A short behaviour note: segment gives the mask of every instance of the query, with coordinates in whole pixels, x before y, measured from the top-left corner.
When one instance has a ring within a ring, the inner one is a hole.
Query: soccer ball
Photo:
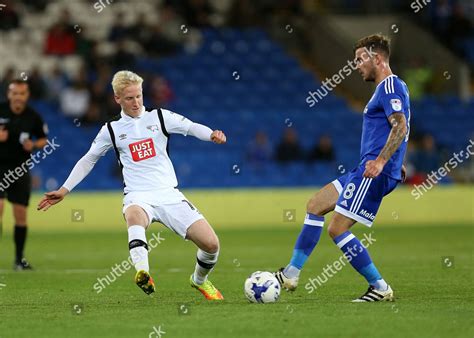
[[[249,301],[253,303],[269,303],[276,302],[279,298],[281,289],[280,285],[278,281],[272,273],[268,272],[256,271],[249,276],[245,281],[244,290],[246,296]]]

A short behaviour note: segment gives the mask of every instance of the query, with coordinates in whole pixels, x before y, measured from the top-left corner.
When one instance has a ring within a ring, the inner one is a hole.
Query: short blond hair
[[[143,82],[143,78],[141,77],[137,74],[131,71],[125,70],[121,70],[123,71],[119,71],[114,75],[111,83],[114,91],[115,95],[120,95],[124,89],[126,87],[132,85],[141,85]]]

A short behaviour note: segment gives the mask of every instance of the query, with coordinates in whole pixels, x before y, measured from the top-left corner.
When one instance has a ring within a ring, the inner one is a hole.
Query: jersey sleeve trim
[[[384,82],[384,86],[385,94],[393,94],[395,92],[394,88],[394,84],[393,82],[394,76],[389,76]]]
[[[115,135],[112,127],[111,124],[112,121],[110,121],[106,123],[111,139],[112,144],[118,161],[120,167],[123,168],[123,165],[120,159],[120,155],[116,144]]]
[[[403,88],[401,87],[397,77],[391,76],[384,81],[384,89],[380,92],[379,96],[378,101],[382,108],[387,118],[396,113],[405,113],[408,108],[407,102],[405,102]]]
[[[161,109],[159,108],[158,107],[157,112],[159,119],[161,127],[162,130],[164,135],[168,138],[170,137],[170,135],[167,130],[165,124],[163,114]]]
[[[159,108],[157,108],[157,114],[160,121],[161,128],[163,133],[167,139],[166,150],[166,151],[169,157],[170,156],[169,147],[169,143],[170,135],[167,130],[164,121],[164,119],[162,110]]]

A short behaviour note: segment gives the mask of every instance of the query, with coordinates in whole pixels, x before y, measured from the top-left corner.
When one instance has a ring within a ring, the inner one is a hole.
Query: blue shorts
[[[339,198],[336,204],[335,211],[345,216],[370,227],[372,225],[384,196],[388,194],[395,189],[399,181],[383,174],[375,178],[367,178],[362,176],[365,170],[365,163],[357,167],[332,182],[339,194]]]

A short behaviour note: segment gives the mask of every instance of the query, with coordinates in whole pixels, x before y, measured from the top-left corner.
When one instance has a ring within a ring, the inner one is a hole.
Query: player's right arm
[[[47,210],[52,206],[62,201],[68,193],[84,179],[90,172],[100,158],[105,155],[108,150],[112,147],[112,142],[108,131],[106,125],[104,125],[93,142],[88,152],[76,163],[69,176],[61,188],[55,191],[47,192],[38,204],[37,210]]]

